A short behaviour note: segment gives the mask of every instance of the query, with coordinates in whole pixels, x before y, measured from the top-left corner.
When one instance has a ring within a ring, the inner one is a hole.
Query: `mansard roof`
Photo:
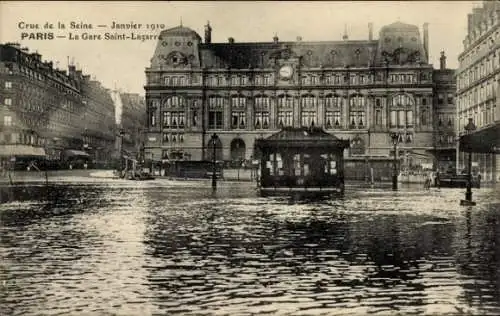
[[[196,38],[201,41],[201,38],[198,33],[191,29],[181,25],[176,27],[175,27],[165,30],[161,32],[161,36],[181,36],[192,37]]]
[[[381,29],[381,31],[385,31],[393,29],[398,30],[405,30],[418,31],[418,27],[415,25],[405,23],[398,21],[384,26]]]
[[[367,67],[373,63],[377,46],[377,41],[335,41],[313,42],[301,42],[281,42],[277,43],[271,42],[249,43],[222,43],[200,44],[200,50],[202,65],[209,68],[222,66],[234,68],[268,68],[273,66],[276,59],[301,58],[303,63],[308,67],[314,68],[318,67]]]

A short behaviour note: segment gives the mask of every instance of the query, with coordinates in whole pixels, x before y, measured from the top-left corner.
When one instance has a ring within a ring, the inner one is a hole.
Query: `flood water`
[[[210,182],[157,180],[141,182],[110,180],[88,181],[75,179],[47,188],[38,183],[0,190],[1,268],[0,303],[3,315],[154,315],[274,315],[457,314],[500,315],[500,190],[489,188],[474,190],[475,208],[458,206],[464,194],[463,189],[447,189],[424,191],[420,188],[404,188],[397,192],[379,188],[348,187],[344,199],[308,203],[257,197],[252,183],[221,183],[215,196],[211,193]]]

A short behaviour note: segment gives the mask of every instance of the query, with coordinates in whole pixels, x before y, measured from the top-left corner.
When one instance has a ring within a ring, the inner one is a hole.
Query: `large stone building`
[[[474,152],[472,159],[474,168],[480,172],[483,180],[500,180],[500,158],[498,154],[500,145],[500,109],[498,96],[500,91],[500,1],[484,1],[482,7],[476,7],[468,16],[468,32],[463,42],[464,50],[459,56],[459,68],[457,72],[457,114],[458,118],[457,131],[462,135],[461,145],[465,151],[471,145]],[[462,151],[459,155],[458,169],[466,169],[468,154]],[[468,136],[464,136],[469,119],[475,124],[476,130]]]
[[[280,41],[276,35],[271,42],[240,43],[231,37],[227,43],[211,43],[211,25],[205,25],[204,42],[194,30],[181,26],[162,31],[149,67],[146,70],[147,82],[145,87],[148,119],[148,130],[145,149],[147,159],[159,160],[163,158],[206,159],[212,155],[210,136],[215,132],[220,137],[215,151],[218,159],[229,161],[252,158],[255,138],[268,136],[287,126],[297,127],[310,126],[320,127],[338,137],[351,140],[351,147],[346,153],[346,176],[353,178],[364,178],[369,166],[375,167],[376,177],[388,177],[392,164],[393,146],[391,134],[398,135],[398,155],[405,167],[436,163],[440,159],[433,154],[450,147],[446,133],[434,133],[439,116],[447,125],[450,106],[455,102],[448,94],[454,89],[452,71],[444,69],[435,72],[429,60],[429,42],[428,25],[424,24],[422,37],[417,26],[397,22],[381,28],[378,39],[373,39],[373,27],[369,23],[367,40],[349,40],[346,33],[341,40],[331,41],[307,42],[298,37],[296,41]],[[435,97],[435,90],[446,100],[441,104],[441,97]]]
[[[24,157],[45,159],[59,161],[72,155],[81,155],[98,163],[110,163],[115,135],[114,106],[108,91],[97,81],[91,79],[89,75],[85,75],[74,66],[69,66],[68,72],[55,68],[52,62],[43,62],[41,54],[29,52],[27,48],[22,48],[17,44],[1,44],[0,50],[0,159],[12,161],[19,160]]]

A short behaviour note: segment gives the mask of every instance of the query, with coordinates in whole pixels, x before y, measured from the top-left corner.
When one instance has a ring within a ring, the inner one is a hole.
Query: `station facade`
[[[438,122],[455,125],[454,79],[452,70],[447,70],[445,65],[435,70],[429,60],[429,39],[428,24],[423,24],[423,35],[417,26],[398,22],[380,28],[378,39],[374,39],[372,23],[368,25],[367,40],[350,40],[347,33],[340,40],[309,42],[298,38],[294,41],[280,41],[276,35],[268,42],[238,42],[230,37],[226,43],[212,43],[212,28],[208,23],[205,27],[203,41],[198,33],[189,28],[181,26],[162,31],[146,74],[147,132],[145,142],[145,158],[153,160],[172,159],[206,160],[212,151],[210,137],[215,132],[219,137],[219,143],[215,144],[217,159],[231,162],[254,158],[254,140],[275,134],[283,128],[319,127],[338,138],[350,140],[351,147],[345,152],[346,178],[364,178],[369,168],[374,168],[376,178],[389,177],[394,153],[391,134],[398,134],[397,156],[403,166],[417,167],[425,165],[439,165],[441,149],[456,148],[455,127],[436,132]],[[457,155],[451,154],[452,164]]]

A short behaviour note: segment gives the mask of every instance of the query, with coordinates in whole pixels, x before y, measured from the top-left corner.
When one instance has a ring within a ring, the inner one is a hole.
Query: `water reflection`
[[[457,206],[463,192],[458,190],[387,192],[375,189],[358,189],[348,192],[344,199],[307,204],[278,199],[259,199],[248,184],[220,185],[215,199],[209,187],[197,182],[187,183],[159,182],[130,185],[127,181],[99,184],[63,184],[48,195],[39,187],[24,188],[28,193],[16,193],[17,200],[0,203],[2,239],[1,250],[4,266],[0,276],[4,281],[3,302],[8,314],[95,313],[204,315],[209,314],[237,315],[274,313],[295,315],[306,314],[428,314],[437,313],[498,314],[500,303],[499,208],[498,191],[483,188],[474,195],[481,203],[471,211]]]

